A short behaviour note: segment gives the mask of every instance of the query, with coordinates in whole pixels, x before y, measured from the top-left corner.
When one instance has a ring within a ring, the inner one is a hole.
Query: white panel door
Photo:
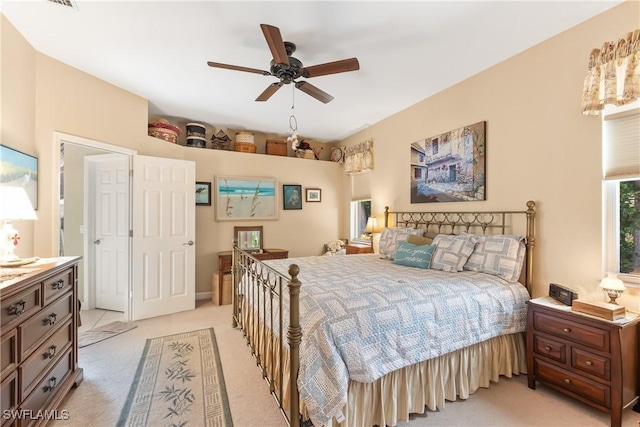
[[[130,318],[135,320],[159,316],[195,308],[195,162],[135,155],[133,159],[133,251],[132,259],[133,279]]]
[[[93,193],[90,197],[94,200],[93,220],[94,230],[93,238],[94,261],[95,304],[96,308],[118,311],[124,311],[129,280],[129,162],[126,156],[110,154],[86,157],[88,162],[93,171]]]

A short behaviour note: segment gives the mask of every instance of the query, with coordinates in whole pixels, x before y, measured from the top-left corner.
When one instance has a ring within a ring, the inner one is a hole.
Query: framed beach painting
[[[217,221],[258,220],[278,219],[277,198],[277,183],[276,178],[260,177],[216,176],[215,181],[215,209]]]
[[[0,185],[22,187],[26,190],[34,210],[38,210],[38,159],[35,157],[3,145],[0,145]]]

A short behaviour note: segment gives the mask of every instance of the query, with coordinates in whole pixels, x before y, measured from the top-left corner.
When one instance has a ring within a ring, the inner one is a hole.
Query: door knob
[[[191,246],[195,243],[191,240],[189,241],[188,242],[183,244],[183,245],[187,245]]]
[[[101,243],[101,239],[98,239],[94,241],[94,244],[99,245]]]

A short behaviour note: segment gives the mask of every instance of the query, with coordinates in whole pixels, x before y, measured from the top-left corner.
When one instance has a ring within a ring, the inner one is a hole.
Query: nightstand
[[[350,243],[346,245],[346,253],[347,255],[352,254],[363,254],[374,253],[370,244],[369,244]]]
[[[623,409],[632,404],[638,396],[638,330],[639,316],[629,316],[623,321],[610,321],[572,311],[570,306],[560,305],[548,296],[529,300],[527,330],[527,375],[529,388],[535,389],[537,381],[551,388],[610,414],[612,427],[620,427]]]

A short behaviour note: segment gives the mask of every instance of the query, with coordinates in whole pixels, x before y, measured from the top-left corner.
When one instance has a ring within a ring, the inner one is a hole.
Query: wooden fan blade
[[[309,83],[304,81],[302,82],[296,82],[296,88],[326,104],[334,99],[334,97],[321,90]]]
[[[268,71],[251,68],[245,67],[226,64],[208,61],[207,64],[212,67],[239,71],[248,72],[269,76],[272,74]]]
[[[273,58],[276,63],[283,64],[288,66],[289,62],[284,43],[281,36],[280,30],[276,27],[269,25],[265,24],[261,24],[261,28],[262,30],[269,48],[272,54]]]
[[[279,88],[283,86],[283,82],[275,82],[277,83],[273,83],[266,88],[259,96],[255,101],[267,101]]]
[[[301,75],[306,78],[314,77],[345,72],[359,70],[359,63],[357,58],[352,58],[306,67],[301,69]]]

